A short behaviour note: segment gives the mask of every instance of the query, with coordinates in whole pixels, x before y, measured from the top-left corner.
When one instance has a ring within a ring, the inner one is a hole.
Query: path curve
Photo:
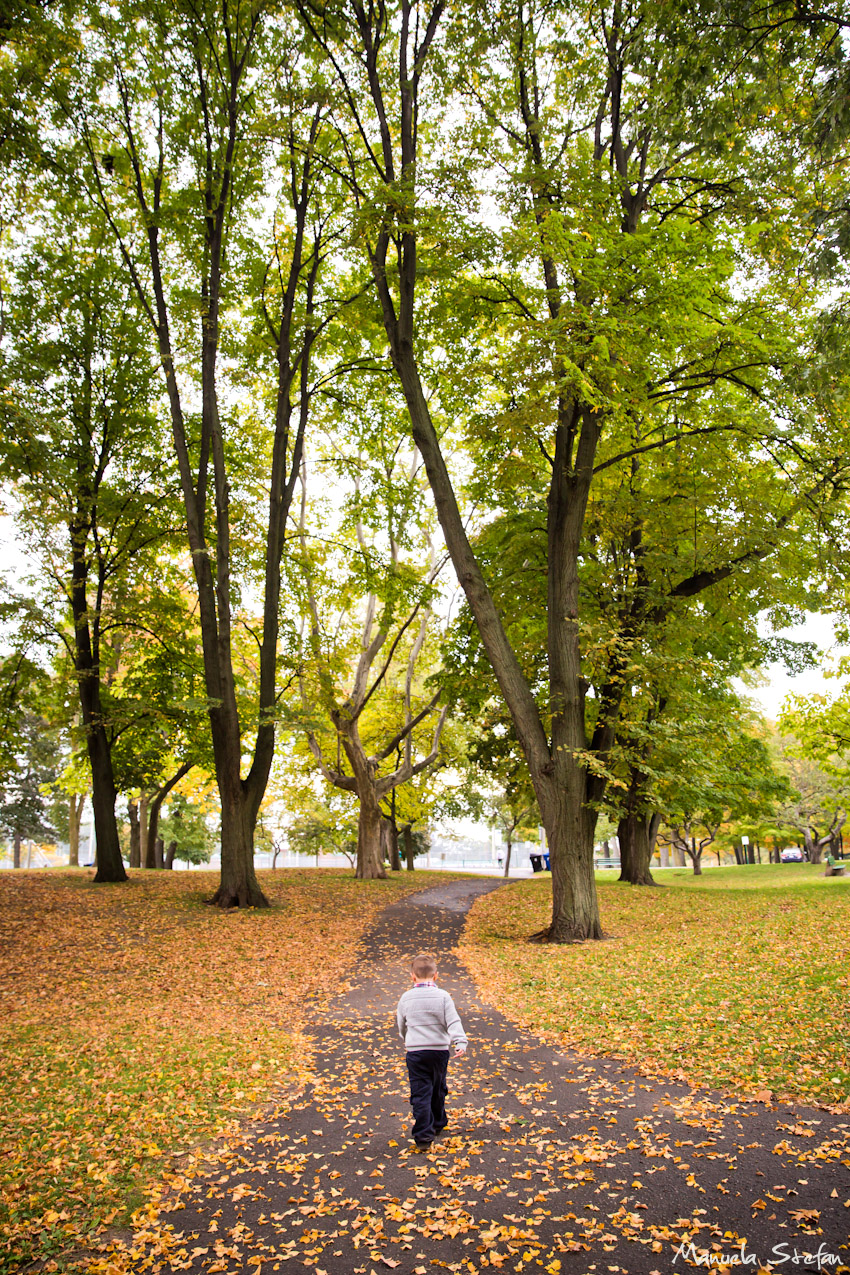
[[[308,1029],[316,1044],[316,1080],[292,1106],[248,1127],[243,1136],[210,1159],[202,1175],[187,1182],[174,1206],[131,1245],[130,1269],[206,1275],[307,1270],[317,1275],[428,1275],[432,1272],[548,1271],[551,1275],[658,1275],[743,1251],[746,1265],[788,1272],[850,1270],[850,1119],[813,1109],[730,1102],[707,1090],[647,1078],[613,1060],[586,1058],[553,1049],[519,1030],[483,1001],[453,952],[472,902],[502,882],[481,879],[447,882],[385,908],[359,948],[353,987],[340,995]],[[393,1019],[410,956],[423,949],[438,953],[441,983],[455,998],[471,1042],[468,1057],[449,1066],[449,1130],[426,1156],[412,1147],[404,1062]]]

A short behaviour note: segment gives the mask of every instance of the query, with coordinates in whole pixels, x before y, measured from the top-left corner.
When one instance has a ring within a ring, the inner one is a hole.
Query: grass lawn
[[[469,916],[461,951],[485,996],[521,1025],[582,1053],[617,1055],[651,1074],[665,1074],[741,1094],[771,1094],[817,1104],[841,1105],[850,1097],[850,878],[824,878],[822,865],[792,864],[710,869],[700,878],[685,868],[655,873],[666,888],[647,889],[618,884],[614,872],[598,873],[600,909],[607,942],[557,947],[527,943],[528,936],[548,924],[552,887],[548,876],[516,884],[480,899]]]
[[[124,1225],[158,1175],[168,1154],[223,1133],[235,1120],[282,1085],[297,1085],[308,1063],[299,1031],[307,1007],[336,992],[351,966],[353,949],[376,912],[394,899],[448,875],[416,871],[386,881],[360,882],[342,871],[294,869],[259,873],[271,910],[222,913],[203,904],[218,882],[214,872],[134,872],[127,884],[94,886],[86,871],[1,872],[0,879],[0,1077],[4,1102],[0,1119],[0,1272],[79,1246],[86,1235],[108,1224]]]

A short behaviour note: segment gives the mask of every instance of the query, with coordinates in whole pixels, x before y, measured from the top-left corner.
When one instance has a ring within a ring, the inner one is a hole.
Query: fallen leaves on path
[[[773,1112],[673,1085],[650,1083],[612,1062],[557,1054],[474,1001],[474,988],[445,955],[455,942],[461,920],[407,906],[385,913],[368,939],[355,990],[314,1015],[314,1076],[305,1091],[217,1148],[204,1148],[183,1162],[162,1196],[137,1213],[133,1234],[105,1246],[87,1275],[231,1275],[260,1269],[265,1275],[379,1275],[386,1270],[425,1275],[444,1270],[470,1275],[544,1271],[551,1275],[658,1275],[685,1244],[697,1253],[769,1252],[768,1235],[811,1253],[823,1239],[832,1253],[847,1257],[843,1208],[828,1192],[850,1168],[848,1125],[805,1112]],[[391,1013],[404,984],[403,957],[420,948],[436,950],[473,1042],[467,1057],[449,1067],[449,1131],[425,1156],[411,1147],[406,1075]],[[796,1155],[832,1142],[841,1157],[795,1172]],[[773,1146],[780,1135],[791,1140],[786,1151]],[[676,1269],[696,1264],[686,1253]],[[815,1135],[795,1138],[795,1127]]]
[[[339,871],[292,870],[260,873],[271,910],[222,913],[203,904],[218,883],[215,873],[134,873],[126,884],[93,886],[90,872],[0,873],[0,1075],[4,1096],[0,1135],[0,1272],[78,1246],[105,1226],[124,1224],[169,1154],[230,1130],[251,1105],[303,1080],[307,1044],[300,1032],[306,1015],[346,984],[358,940],[378,910],[422,884],[422,875],[362,883]]]

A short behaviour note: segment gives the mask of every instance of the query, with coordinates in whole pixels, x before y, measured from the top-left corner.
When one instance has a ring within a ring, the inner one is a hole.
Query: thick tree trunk
[[[96,841],[96,865],[95,882],[121,882],[127,879],[121,853],[115,810],[116,787],[112,763],[110,740],[107,735],[100,696],[101,676],[99,657],[99,615],[90,612],[87,599],[88,567],[86,556],[90,517],[86,509],[77,510],[78,518],[70,527],[73,558],[72,573],[71,604],[74,621],[74,659],[92,779],[92,801]]]
[[[564,943],[603,938],[603,934],[598,911],[593,859],[594,836],[598,813],[583,799],[585,773],[579,765],[571,763],[562,752],[558,769],[567,772],[564,780],[549,800],[549,809],[541,809],[548,841],[552,874],[552,920],[548,929],[535,936],[538,941]]]
[[[635,885],[656,886],[660,884],[651,876],[650,864],[661,815],[654,813],[650,816],[644,811],[640,812],[630,811],[618,823],[618,838],[620,847],[621,867],[619,881]]]
[[[130,826],[130,843],[129,864],[130,868],[139,868],[141,864],[141,842],[138,804],[135,799],[128,799],[128,815]]]
[[[172,870],[177,849],[177,840],[172,840],[169,844],[165,859],[164,865],[165,869]]]
[[[254,865],[253,839],[256,820],[256,808],[245,794],[241,782],[221,792],[221,881],[216,892],[208,902],[219,907],[269,907],[268,902],[257,881]]]
[[[387,875],[383,861],[382,816],[379,803],[373,785],[364,785],[363,791],[357,790],[360,807],[358,830],[357,860],[356,877],[363,879],[384,879]]]
[[[157,870],[161,870],[164,866],[164,842],[163,838],[158,836],[155,841],[154,854],[154,865]]]
[[[567,426],[560,430],[549,509],[549,668],[553,737],[550,751],[535,700],[506,634],[494,602],[468,540],[419,377],[410,334],[395,322],[384,279],[377,277],[393,357],[408,407],[414,440],[422,454],[447,546],[505,700],[510,710],[528,762],[549,847],[552,870],[552,923],[540,938],[558,943],[602,937],[593,869],[593,835],[597,817],[588,800],[602,794],[589,792],[589,776],[578,760],[587,747],[584,718],[584,697],[578,639],[577,588],[577,557],[598,431],[592,419],[585,422],[573,478],[566,476]],[[409,243],[406,249],[411,295],[415,270],[415,250]]]
[[[81,819],[84,800],[83,795],[71,794],[69,801],[69,866],[79,866],[79,847]]]
[[[122,858],[115,811],[116,788],[114,781],[110,748],[102,722],[89,727],[88,748],[92,778],[92,794],[96,847],[95,861],[96,865],[95,882],[122,882],[128,878]]]
[[[403,826],[403,836],[405,848],[406,866],[407,871],[414,871],[414,856],[412,827],[409,823]]]
[[[15,832],[13,838],[13,868],[17,869],[21,869],[21,856],[22,838],[20,832]]]

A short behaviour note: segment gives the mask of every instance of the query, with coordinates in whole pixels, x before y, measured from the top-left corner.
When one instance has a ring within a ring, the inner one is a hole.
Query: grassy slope
[[[556,948],[529,944],[526,937],[546,925],[550,903],[550,879],[534,879],[487,896],[476,904],[465,931],[462,952],[485,995],[516,1021],[582,1052],[617,1055],[652,1073],[667,1074],[737,1092],[774,1094],[820,1104],[842,1104],[850,1095],[850,1064],[846,1043],[850,1035],[850,878],[823,878],[823,867],[793,864],[714,869],[698,879],[685,869],[657,873],[667,888],[653,890],[617,885],[612,873],[599,873],[600,908],[608,942]]]
[[[380,907],[447,875],[419,872],[385,881],[357,882],[351,873],[295,869],[259,874],[273,909],[223,914],[204,905],[218,878],[212,873],[133,873],[128,884],[93,886],[90,872],[0,872],[0,1083],[4,1099],[0,1125],[0,1272],[78,1245],[87,1232],[126,1221],[162,1168],[165,1155],[219,1134],[277,1086],[298,1084],[306,1064],[299,1029],[311,1004],[334,993],[350,968],[356,943]]]

